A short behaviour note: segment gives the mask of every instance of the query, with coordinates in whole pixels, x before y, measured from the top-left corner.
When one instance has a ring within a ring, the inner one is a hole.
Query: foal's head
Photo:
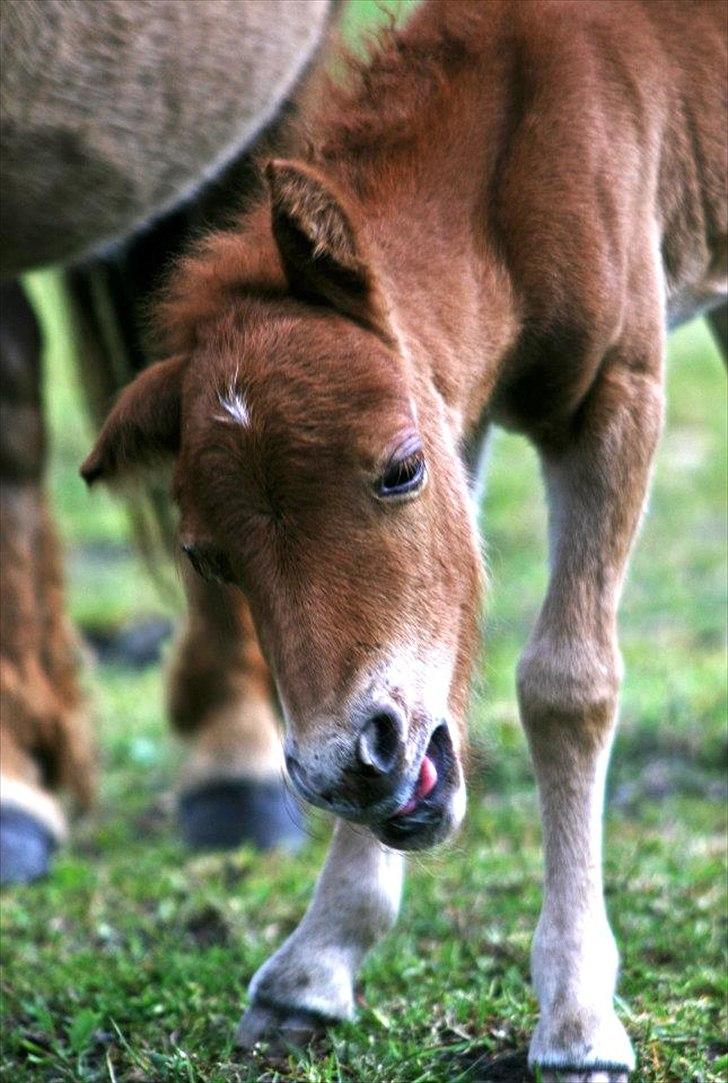
[[[464,792],[461,755],[469,678],[476,641],[479,560],[463,474],[442,401],[424,370],[403,352],[386,312],[385,293],[344,203],[309,167],[280,162],[269,168],[273,215],[256,237],[255,271],[242,236],[220,238],[183,269],[166,312],[179,352],[147,370],[122,394],[82,470],[87,480],[113,480],[165,454],[175,457],[173,490],[180,512],[180,544],[198,574],[241,590],[250,605],[262,648],[273,674],[286,720],[286,760],[293,784],[309,801],[346,818],[368,824],[383,842],[405,850],[423,847],[445,837],[463,818]]]

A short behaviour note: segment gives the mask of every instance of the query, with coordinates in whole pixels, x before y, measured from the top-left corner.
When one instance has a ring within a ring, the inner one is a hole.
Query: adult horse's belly
[[[186,199],[252,141],[290,93],[323,38],[335,0],[104,0],[3,0],[2,9],[0,168],[2,273],[13,275],[46,263],[74,261],[135,230]]]

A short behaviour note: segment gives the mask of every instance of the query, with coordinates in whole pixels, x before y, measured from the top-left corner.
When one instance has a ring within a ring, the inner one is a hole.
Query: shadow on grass
[[[527,1066],[527,1049],[494,1056],[491,1050],[487,1050],[474,1046],[466,1051],[453,1055],[448,1055],[442,1058],[443,1070],[443,1078],[458,1083],[533,1083],[534,1078]]]

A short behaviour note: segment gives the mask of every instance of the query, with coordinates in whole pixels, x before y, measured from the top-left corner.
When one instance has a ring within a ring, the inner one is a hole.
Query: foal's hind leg
[[[40,393],[40,337],[35,318],[19,283],[2,286],[0,325],[0,403],[3,411],[0,432],[0,564],[1,571],[0,640],[0,876],[3,882],[27,882],[47,872],[51,853],[65,832],[65,819],[56,793],[60,788],[69,791],[84,805],[90,798],[92,786],[92,756],[76,676],[79,650],[65,614],[60,559],[43,489],[45,442]]]
[[[180,822],[186,841],[195,848],[227,848],[248,841],[263,849],[281,844],[292,849],[303,839],[299,807],[284,785],[282,747],[278,730],[273,683],[257,642],[248,606],[241,594],[233,588],[203,581],[192,570],[184,569],[189,608],[187,624],[180,640],[170,676],[169,707],[172,724],[189,745],[179,801]]]
[[[578,419],[576,431],[565,447],[541,454],[550,504],[551,580],[542,612],[519,666],[519,699],[539,786],[545,850],[545,898],[532,950],[532,972],[541,1017],[530,1048],[530,1063],[541,1068],[543,1079],[623,1080],[635,1062],[629,1040],[612,1007],[619,958],[604,906],[601,867],[601,824],[605,779],[616,719],[620,673],[615,614],[630,547],[642,508],[662,415],[660,331],[654,331],[658,347],[651,355],[637,347],[606,363]]]

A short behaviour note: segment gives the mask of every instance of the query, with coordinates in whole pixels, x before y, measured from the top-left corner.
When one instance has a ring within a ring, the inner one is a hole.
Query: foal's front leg
[[[631,544],[643,504],[651,460],[661,424],[662,400],[659,356],[639,366],[615,363],[604,369],[583,412],[578,432],[567,448],[542,455],[550,507],[551,580],[543,609],[519,667],[519,699],[539,786],[545,850],[545,898],[532,949],[532,975],[540,1006],[540,1020],[530,1047],[530,1064],[541,1068],[545,1080],[622,1080],[635,1063],[631,1045],[612,1005],[619,957],[604,906],[601,866],[601,825],[605,779],[616,719],[620,670],[616,633],[617,602]]]
[[[316,887],[312,901],[301,923],[281,947],[256,973],[250,984],[250,1004],[238,1027],[237,1043],[248,1049],[261,1039],[271,1042],[274,1051],[305,1043],[328,1023],[351,1018],[354,1012],[353,982],[364,956],[391,927],[397,916],[401,893],[404,863],[402,855],[386,848],[363,829],[339,820],[336,824],[332,846]]]

